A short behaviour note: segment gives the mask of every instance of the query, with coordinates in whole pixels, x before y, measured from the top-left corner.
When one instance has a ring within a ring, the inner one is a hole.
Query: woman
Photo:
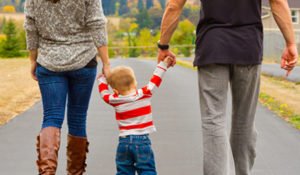
[[[85,171],[85,164],[88,145],[86,130],[86,117],[92,89],[95,80],[97,63],[96,58],[97,50],[101,58],[103,65],[103,73],[107,76],[110,69],[107,47],[106,19],[103,12],[100,0],[82,0],[78,1],[70,0],[26,0],[25,9],[26,18],[25,22],[25,26],[27,38],[27,47],[30,52],[31,68],[31,74],[33,78],[38,81],[42,97],[44,114],[42,128],[37,139],[37,146],[38,158],[37,162],[39,174],[46,175],[54,175],[57,167],[58,152],[60,145],[60,131],[64,118],[66,103],[67,102],[68,142],[67,151],[67,167],[68,175],[82,175]]]

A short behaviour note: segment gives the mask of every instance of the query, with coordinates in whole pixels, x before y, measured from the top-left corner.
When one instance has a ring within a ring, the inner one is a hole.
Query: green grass
[[[259,101],[266,107],[269,109],[274,112],[285,120],[292,124],[295,128],[300,129],[300,115],[295,113],[287,104],[281,103],[272,97],[265,93],[260,93],[259,97]]]

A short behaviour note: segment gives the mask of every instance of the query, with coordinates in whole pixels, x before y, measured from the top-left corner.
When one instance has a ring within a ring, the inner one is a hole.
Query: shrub
[[[7,5],[2,8],[2,12],[7,13],[15,13],[16,11],[15,7],[11,5]]]
[[[1,42],[0,47],[0,57],[5,57],[9,58],[22,56],[20,49],[19,41],[16,29],[16,27],[13,21],[11,20],[9,20],[5,26],[3,32],[6,36],[6,38]]]

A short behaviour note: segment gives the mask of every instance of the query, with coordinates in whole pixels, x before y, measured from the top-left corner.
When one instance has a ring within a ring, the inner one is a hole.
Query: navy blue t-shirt
[[[202,8],[200,14],[200,20],[197,29],[196,52],[196,57],[194,62],[194,66],[198,66],[210,64],[240,64],[244,65],[253,64],[259,64],[262,62],[263,52],[263,29],[261,15],[261,0],[201,0],[202,4]]]

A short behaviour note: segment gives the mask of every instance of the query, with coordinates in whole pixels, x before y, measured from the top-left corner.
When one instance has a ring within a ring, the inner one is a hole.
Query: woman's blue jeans
[[[73,71],[59,72],[54,72],[47,69],[39,65],[36,70],[36,74],[38,78],[38,81],[42,97],[44,115],[43,120],[42,128],[50,127],[54,127],[61,128],[63,123],[65,114],[66,103],[67,101],[67,121],[69,133],[71,135],[81,137],[86,137],[86,126],[87,112],[94,82],[96,75],[96,68],[84,68],[77,70]]]

